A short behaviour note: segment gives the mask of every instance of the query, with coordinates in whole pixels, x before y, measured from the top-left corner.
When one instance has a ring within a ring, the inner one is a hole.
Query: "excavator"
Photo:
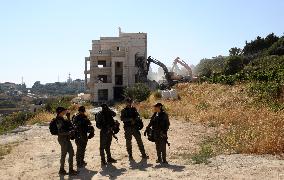
[[[163,69],[165,77],[165,78],[167,82],[163,82],[160,86],[161,89],[168,89],[172,87],[175,83],[173,79],[172,78],[172,73],[168,71],[168,69],[165,64],[164,64],[160,61],[151,57],[150,55],[147,59],[147,63],[146,61],[147,67],[147,73],[148,75],[149,68],[151,63],[153,63],[159,66]]]
[[[185,61],[179,59],[181,58],[177,57],[174,61],[173,64],[171,71],[176,80],[186,82],[190,81],[193,77],[192,69],[190,67]],[[182,65],[187,71],[187,74],[184,76],[181,75],[177,75],[174,70],[177,69],[178,69],[177,63],[178,65],[178,63]]]
[[[166,66],[165,64],[158,60],[153,58],[150,56],[146,59],[142,56],[138,57],[136,57],[136,64],[138,68],[138,82],[149,83],[148,78],[147,80],[148,71],[149,73],[150,64],[153,63],[159,66],[163,69],[164,73],[164,77],[166,81],[163,82],[159,84],[159,88],[163,90],[164,89],[171,89],[171,87],[180,82],[189,82],[192,75],[192,72],[190,67],[184,62],[179,60],[179,58],[174,61],[174,64],[181,63],[183,64],[181,65],[185,65],[189,72],[189,75],[187,79],[186,76],[185,76],[179,75],[174,72],[170,72]]]

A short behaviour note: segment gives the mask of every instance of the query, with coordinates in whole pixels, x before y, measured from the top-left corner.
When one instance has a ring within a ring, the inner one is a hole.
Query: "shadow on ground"
[[[173,170],[173,172],[180,172],[184,171],[185,167],[185,166],[180,165],[166,164],[160,164],[153,167],[158,169],[159,168],[164,168]]]
[[[153,166],[153,164],[148,164],[147,159],[143,159],[139,162],[134,161],[136,160],[131,160],[129,164],[130,164],[130,169],[138,169],[142,171],[146,171],[146,169]]]
[[[68,176],[67,174],[68,178],[66,179],[71,180],[91,180],[93,177],[94,176],[99,172],[95,171],[89,170],[86,168],[81,168],[78,176]],[[60,180],[64,180],[65,179],[64,176],[60,176]]]
[[[108,176],[110,180],[111,179],[116,179],[120,176],[124,174],[124,172],[128,171],[124,168],[116,168],[114,165],[110,164],[109,164],[105,167],[103,167],[101,172],[99,173],[103,176]]]

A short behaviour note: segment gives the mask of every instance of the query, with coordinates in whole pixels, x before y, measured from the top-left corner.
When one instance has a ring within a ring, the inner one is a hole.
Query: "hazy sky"
[[[274,31],[277,35],[283,35],[284,29],[284,0],[139,0],[103,0],[99,1],[93,0],[0,0],[0,82],[9,81],[20,83],[22,75],[26,83],[30,86],[39,79],[42,83],[57,81],[58,75],[61,81],[65,81],[70,71],[72,78],[84,78],[84,57],[89,55],[89,50],[91,46],[91,40],[97,39],[101,36],[117,36],[119,25],[124,32],[148,32],[148,54],[170,65],[174,58],[178,56],[192,64],[197,64],[200,59],[220,55],[227,55],[230,48],[235,46],[242,47],[246,40],[254,39],[257,35],[264,36]]]

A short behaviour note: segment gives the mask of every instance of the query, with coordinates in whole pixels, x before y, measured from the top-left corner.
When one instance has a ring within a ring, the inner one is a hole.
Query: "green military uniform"
[[[158,159],[157,162],[162,162],[167,163],[166,156],[166,152],[167,136],[167,132],[169,128],[170,124],[169,120],[168,115],[166,112],[162,111],[158,113],[154,113],[148,126],[147,125],[147,129],[152,127],[154,133],[154,137],[156,146],[157,156]]]
[[[58,130],[58,141],[61,147],[61,153],[60,166],[60,170],[64,171],[65,161],[65,159],[68,152],[69,156],[69,160],[68,158],[69,166],[69,171],[73,171],[73,162],[74,152],[70,138],[70,131],[74,130],[71,122],[64,119],[63,117],[57,116],[56,118],[56,122]]]
[[[138,146],[143,158],[147,158],[147,155],[146,155],[143,143],[139,129],[138,121],[141,121],[142,125],[143,124],[140,118],[140,116],[136,108],[131,106],[128,106],[122,110],[121,113],[121,119],[124,123],[124,127],[126,143],[127,153],[128,151],[129,158],[133,158],[132,153],[132,137],[134,136],[135,140],[136,139]]]
[[[105,108],[97,114],[97,121],[100,121],[96,123],[101,125],[99,125],[99,126],[101,130],[100,133],[100,153],[102,165],[106,164],[105,155],[105,151],[106,153],[107,157],[107,161],[110,163],[115,162],[117,161],[113,159],[111,155],[110,147],[112,142],[112,138],[113,134],[112,129],[115,123],[113,117],[117,116],[116,115],[116,113],[108,108],[107,106],[106,108]]]
[[[81,167],[87,164],[86,163],[84,160],[86,148],[88,140],[88,130],[91,125],[91,123],[87,116],[84,114],[79,113],[79,114],[74,117],[73,123],[75,127],[76,131],[75,144],[76,142],[77,148],[76,159],[77,163],[77,167]]]

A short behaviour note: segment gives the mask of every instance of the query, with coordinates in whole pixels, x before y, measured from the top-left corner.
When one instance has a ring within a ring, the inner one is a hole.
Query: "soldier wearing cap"
[[[79,113],[75,116],[73,118],[73,123],[75,127],[76,131],[76,133],[75,142],[77,146],[76,159],[77,163],[77,167],[80,168],[86,166],[87,164],[84,160],[87,143],[89,138],[88,134],[90,129],[93,129],[90,121],[85,112],[86,112],[86,110],[84,106],[80,106],[78,110]]]
[[[167,137],[167,132],[169,128],[170,124],[168,116],[168,114],[164,111],[163,106],[161,103],[158,103],[154,105],[153,109],[154,113],[152,117],[151,118],[150,122],[146,129],[146,131],[150,128],[154,129],[153,130],[156,148],[157,154],[157,163],[161,163],[168,164],[166,157],[166,153]]]
[[[136,140],[143,159],[148,159],[148,157],[145,152],[144,145],[142,140],[140,131],[143,127],[143,123],[137,110],[133,105],[133,101],[131,98],[127,98],[126,101],[126,106],[121,112],[121,120],[122,120],[124,124],[124,128],[126,144],[126,148],[129,156],[129,160],[133,160],[132,149],[132,138],[133,136]]]
[[[69,165],[69,175],[76,175],[79,173],[73,169],[73,162],[74,152],[70,138],[74,135],[74,129],[72,123],[63,117],[66,115],[67,111],[68,110],[62,107],[58,107],[56,110],[57,115],[55,121],[56,119],[56,123],[58,131],[58,141],[61,147],[61,151],[60,168],[59,174],[62,175],[66,175],[67,173],[64,168],[65,164],[65,159],[68,152],[69,156],[69,161],[68,159]]]

